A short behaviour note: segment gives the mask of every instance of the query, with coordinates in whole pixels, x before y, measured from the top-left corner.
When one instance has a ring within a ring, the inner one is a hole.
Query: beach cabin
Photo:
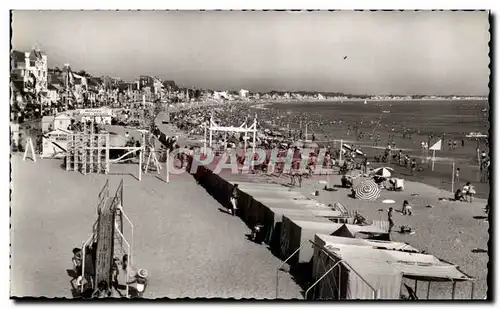
[[[43,139],[42,144],[43,149],[42,150],[42,158],[60,158],[66,156],[66,153],[69,137],[72,133],[71,131],[62,129],[57,129],[45,134],[42,139]]]
[[[42,119],[42,131],[43,133],[51,131],[54,129],[54,125],[55,117],[53,116],[43,116]]]
[[[431,282],[448,282],[452,283],[451,298],[455,299],[455,288],[457,282],[473,282],[473,278],[460,271],[457,266],[439,259],[432,255],[419,253],[413,248],[407,244],[395,242],[377,242],[316,234],[315,241],[313,263],[313,280],[317,282],[306,290],[306,299],[333,299],[337,300],[352,299],[400,299],[403,293],[413,297],[431,299]],[[425,281],[426,284],[417,285],[417,281]],[[471,288],[471,298],[474,292]]]
[[[368,235],[385,235],[387,239],[388,232],[385,230],[373,225],[361,225],[334,223],[328,220],[327,222],[313,222],[309,219],[299,220],[283,215],[280,242],[280,254],[285,258],[290,256],[304,244],[305,244],[290,260],[290,264],[307,263],[311,261],[313,254],[313,249],[311,245],[305,243],[308,241],[313,241],[316,233],[329,235],[334,234],[346,237],[356,237]]]
[[[64,130],[68,130],[68,128],[71,123],[71,121],[73,118],[69,115],[65,113],[61,113],[54,118],[54,121],[53,130],[57,130],[60,129]]]

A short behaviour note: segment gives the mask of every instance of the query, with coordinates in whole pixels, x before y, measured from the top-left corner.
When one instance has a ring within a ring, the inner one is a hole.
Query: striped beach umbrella
[[[378,168],[373,170],[372,173],[374,175],[376,175],[384,177],[390,177],[394,171],[395,170],[389,167],[380,167]]]
[[[379,187],[374,181],[370,180],[366,180],[362,182],[354,189],[356,196],[355,194],[356,199],[369,200],[374,201],[372,200],[376,200],[379,197],[381,192]]]

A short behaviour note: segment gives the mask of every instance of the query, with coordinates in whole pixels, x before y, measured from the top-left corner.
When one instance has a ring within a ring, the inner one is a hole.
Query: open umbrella
[[[379,187],[374,181],[370,180],[366,180],[362,182],[354,189],[355,193],[355,197],[358,199],[364,200],[368,200],[372,201],[377,199],[380,195],[381,192]]]
[[[372,174],[384,177],[389,177],[392,175],[393,169],[389,167],[381,167],[372,171]]]

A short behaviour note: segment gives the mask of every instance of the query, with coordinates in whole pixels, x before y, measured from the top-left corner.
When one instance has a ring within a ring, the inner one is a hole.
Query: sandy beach
[[[489,255],[488,257],[489,223],[485,221],[487,216],[483,210],[487,202],[483,199],[475,199],[472,203],[444,201],[438,201],[439,197],[451,197],[451,193],[422,183],[405,181],[405,191],[397,192],[383,190],[380,197],[374,202],[355,199],[348,196],[350,190],[337,187],[332,191],[323,190],[324,186],[319,181],[328,181],[327,176],[315,176],[312,178],[303,180],[302,187],[294,189],[315,200],[326,204],[340,202],[351,211],[357,211],[369,220],[387,220],[387,211],[389,207],[393,207],[395,211],[394,219],[396,228],[402,225],[409,225],[417,232],[412,235],[401,234],[393,231],[391,235],[392,240],[407,243],[416,248],[459,266],[461,270],[476,279],[474,299],[481,299],[485,297],[488,289],[487,282]],[[451,283],[432,283],[430,299],[451,299]],[[470,283],[458,283],[456,293],[456,298],[463,299],[470,299],[471,288]],[[400,211],[404,200],[408,200],[413,210],[413,216],[403,216]],[[264,176],[269,182],[287,184],[291,181],[287,177]],[[341,184],[339,175],[332,175],[328,178],[332,186]],[[427,284],[420,284],[418,294],[422,297],[426,295]],[[396,202],[390,205],[381,203],[386,199],[391,199]],[[319,190],[319,196],[311,196],[315,190]],[[409,282],[410,287],[415,283]],[[428,205],[435,206],[429,209]]]
[[[124,208],[135,226],[134,248],[136,265],[148,269],[151,278],[145,296],[149,298],[165,297],[174,298],[190,297],[223,298],[274,298],[276,268],[281,262],[265,248],[249,241],[244,236],[250,232],[245,223],[218,210],[220,206],[204,189],[198,186],[192,177],[179,176],[167,184],[152,174],[144,176],[141,183],[128,173],[137,174],[137,166],[121,164],[112,167],[110,175],[82,175],[78,173],[64,171],[60,166],[61,160],[22,161],[22,157],[16,154],[12,158],[13,189],[11,211],[11,296],[73,297],[67,269],[71,269],[72,248],[80,246],[89,237],[96,215],[97,195],[108,178],[110,182],[110,192],[114,192],[121,178],[124,178]],[[280,276],[280,298],[301,298],[300,288],[286,273]]]

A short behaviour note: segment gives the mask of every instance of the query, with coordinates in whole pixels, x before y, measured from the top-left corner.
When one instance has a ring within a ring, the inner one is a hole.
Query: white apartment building
[[[47,57],[44,53],[37,49],[34,49],[29,52],[11,51],[11,74],[24,82],[24,87],[26,91],[30,88],[34,88],[36,92],[46,91],[47,89],[48,72],[47,63]]]

